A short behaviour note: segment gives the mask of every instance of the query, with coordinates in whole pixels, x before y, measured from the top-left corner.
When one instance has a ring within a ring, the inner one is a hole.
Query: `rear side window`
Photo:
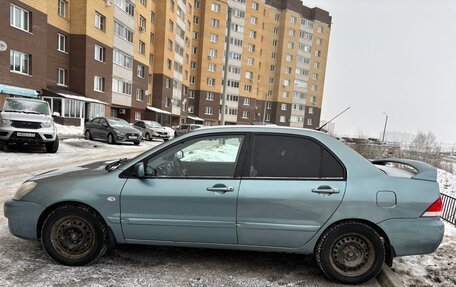
[[[250,177],[294,178],[311,178],[334,177],[343,178],[344,174],[343,168],[337,160],[320,144],[307,138],[271,135],[257,135],[255,138],[252,162],[250,169]]]

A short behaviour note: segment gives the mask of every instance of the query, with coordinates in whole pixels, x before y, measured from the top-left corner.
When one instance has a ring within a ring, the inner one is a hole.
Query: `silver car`
[[[19,98],[7,98],[0,116],[0,150],[4,150],[9,143],[15,143],[20,145],[25,143],[32,144],[40,144],[45,146],[47,152],[52,153],[57,152],[59,145],[57,130],[50,112],[49,104],[45,101],[33,99]]]
[[[314,254],[316,261],[325,275],[331,279],[342,283],[357,284],[370,280],[378,274],[384,262],[391,265],[394,257],[430,253],[437,249],[443,237],[444,226],[440,218],[442,208],[435,168],[422,162],[405,160],[381,160],[371,163],[339,141],[321,132],[302,129],[275,127],[233,126],[199,129],[156,147],[130,160],[120,160],[102,164],[96,163],[47,172],[30,179],[21,185],[13,199],[6,202],[4,208],[11,233],[21,238],[41,241],[45,250],[52,259],[66,265],[82,265],[89,264],[105,253],[110,244],[142,244],[199,247]],[[401,166],[408,166],[410,171],[401,171]]]
[[[166,128],[162,127],[158,122],[146,120],[139,120],[141,121],[136,121],[133,125],[133,127],[141,131],[144,139],[148,141],[150,141],[155,138],[156,139],[161,139],[164,141],[168,141],[171,137],[171,136]]]

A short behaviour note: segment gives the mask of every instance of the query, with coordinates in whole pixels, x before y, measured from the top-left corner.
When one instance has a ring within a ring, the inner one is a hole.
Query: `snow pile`
[[[431,254],[414,256],[399,257],[394,260],[393,269],[400,277],[405,286],[456,286],[456,227],[451,224],[445,222],[445,236],[440,246],[437,251]],[[456,176],[443,170],[438,170],[438,179],[441,193],[456,197]]]
[[[55,124],[56,126],[59,137],[60,138],[66,138],[83,137],[83,126],[69,126],[57,124]]]

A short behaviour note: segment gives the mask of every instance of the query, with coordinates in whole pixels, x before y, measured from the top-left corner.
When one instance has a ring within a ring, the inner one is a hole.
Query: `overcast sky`
[[[441,142],[456,144],[456,0],[303,0],[304,5],[311,7],[319,7],[328,11],[332,17],[332,23],[321,120],[328,120],[347,107],[352,108],[336,120],[336,133],[340,135],[366,135],[378,137],[382,130],[385,120],[384,111],[389,116],[387,130],[400,132],[415,133],[419,130],[434,133]]]

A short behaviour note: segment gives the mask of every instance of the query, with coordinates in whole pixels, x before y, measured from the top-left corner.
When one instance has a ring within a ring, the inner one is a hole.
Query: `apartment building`
[[[131,122],[138,119],[152,119],[167,125],[176,125],[186,122],[195,122],[210,125],[227,124],[251,124],[268,123],[286,126],[313,128],[319,126],[331,22],[329,13],[318,8],[308,8],[298,0],[65,0],[35,1],[31,0],[9,0],[0,2],[0,91],[0,103],[7,96],[41,97],[49,102],[58,122],[66,124],[82,124],[85,120],[98,116],[118,116]]]

